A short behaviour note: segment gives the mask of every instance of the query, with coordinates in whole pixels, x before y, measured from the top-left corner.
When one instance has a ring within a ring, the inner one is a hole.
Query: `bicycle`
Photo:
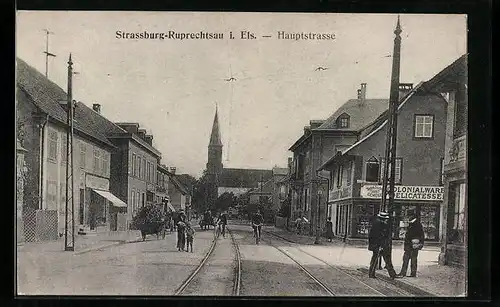
[[[261,234],[261,230],[262,224],[253,224],[252,222],[252,225],[254,229],[254,235],[256,239],[256,244],[258,245],[260,241]]]

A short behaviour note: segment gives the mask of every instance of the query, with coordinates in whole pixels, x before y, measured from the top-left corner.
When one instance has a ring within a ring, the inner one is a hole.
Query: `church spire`
[[[209,146],[214,145],[218,146],[222,146],[221,136],[220,132],[218,116],[218,109],[216,104],[216,110],[214,118],[212,130],[210,140]]]

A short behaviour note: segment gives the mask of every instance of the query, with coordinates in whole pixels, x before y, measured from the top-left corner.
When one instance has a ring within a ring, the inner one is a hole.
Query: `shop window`
[[[368,236],[374,216],[374,205],[372,204],[367,205],[363,204],[356,206],[356,214],[355,235],[358,237],[368,237]]]
[[[369,182],[378,182],[379,180],[379,173],[380,167],[379,162],[376,158],[372,156],[366,163],[366,181]]]
[[[420,205],[420,221],[423,227],[424,232],[424,236],[426,240],[436,241],[439,240],[439,206],[429,205]]]
[[[86,155],[87,149],[86,144],[82,142],[79,147],[80,147],[80,168],[85,169],[86,167]]]
[[[395,161],[395,184],[401,184],[402,182],[402,158],[396,158]],[[382,158],[380,163],[380,167],[379,182],[382,182],[383,178],[383,174],[385,165],[385,160],[386,159]]]
[[[393,226],[394,226],[394,231],[393,238],[398,239],[404,239],[405,234],[407,230],[409,223],[409,217],[411,213],[418,214],[417,211],[417,206],[413,205],[402,205],[398,208],[395,209],[396,213]]]
[[[452,193],[454,197],[453,201],[454,203],[452,208],[453,210],[452,219],[453,223],[451,232],[449,236],[449,242],[457,244],[464,244],[465,228],[465,211],[466,183],[461,183],[459,184],[453,185],[454,193]]]
[[[49,128],[48,135],[48,159],[53,161],[57,160],[58,135],[57,131],[50,129]]]
[[[433,115],[415,115],[414,130],[414,137],[417,138],[424,139],[428,139],[433,137],[433,133],[434,117]]]

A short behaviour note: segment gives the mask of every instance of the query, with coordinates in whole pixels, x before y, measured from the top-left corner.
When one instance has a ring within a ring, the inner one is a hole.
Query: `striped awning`
[[[119,207],[127,207],[127,204],[114,195],[108,191],[102,190],[92,189],[93,191],[110,201],[114,206]]]

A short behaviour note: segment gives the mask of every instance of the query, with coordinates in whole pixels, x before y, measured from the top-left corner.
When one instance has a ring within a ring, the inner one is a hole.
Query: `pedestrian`
[[[409,277],[416,277],[417,267],[417,263],[418,251],[423,248],[424,240],[424,233],[423,228],[421,224],[418,220],[416,215],[413,211],[409,216],[409,225],[405,235],[404,241],[404,245],[403,264],[400,272],[398,275],[401,277],[405,277],[408,269],[408,265],[411,258],[411,272]]]
[[[178,251],[184,251],[185,249],[185,235],[186,223],[182,220],[180,220],[177,224],[177,245]]]
[[[334,237],[333,230],[333,225],[330,217],[327,218],[326,227],[326,236],[330,243],[331,241],[332,243],[333,235]]]
[[[377,219],[375,219],[369,232],[368,246],[368,250],[372,251],[372,255],[370,263],[369,272],[369,278],[376,278],[375,273],[378,262],[379,257],[383,258],[390,277],[393,279],[398,277],[393,267],[391,259],[390,248],[390,232],[388,224],[389,214],[385,212],[379,212]]]
[[[220,224],[222,229],[221,228],[221,232],[224,238],[225,238],[225,230],[227,223],[227,216],[223,211],[219,216],[218,220],[218,224]]]
[[[187,239],[186,253],[190,248],[190,252],[193,253],[193,244],[195,231],[191,225],[189,224],[187,224],[186,229],[186,241]]]

